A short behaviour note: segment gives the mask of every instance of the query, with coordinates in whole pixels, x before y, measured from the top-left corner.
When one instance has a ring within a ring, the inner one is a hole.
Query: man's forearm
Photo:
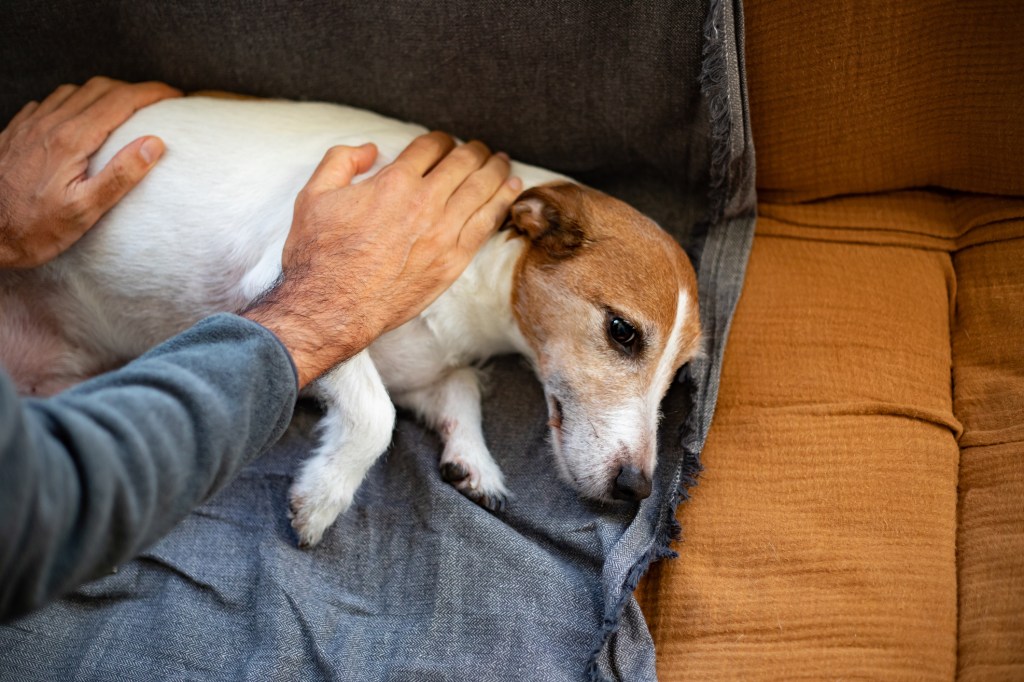
[[[0,518],[4,519],[0,551],[0,620],[20,615],[137,554],[229,480],[243,465],[276,441],[288,425],[297,395],[296,374],[287,352],[270,331],[233,315],[218,315],[201,323],[120,370],[101,376],[49,400],[18,400],[7,376],[0,377]]]

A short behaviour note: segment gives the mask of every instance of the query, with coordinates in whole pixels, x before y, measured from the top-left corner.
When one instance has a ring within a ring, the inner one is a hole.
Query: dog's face
[[[678,369],[700,351],[700,328],[695,274],[685,253],[677,243],[649,219],[627,205],[597,191],[565,182],[530,189],[522,194],[510,212],[509,225],[530,239],[530,245],[518,265],[513,290],[513,309],[518,325],[531,348],[548,403],[553,449],[559,473],[584,496],[601,500],[619,499],[638,500],[649,496],[656,460],[659,405]]]

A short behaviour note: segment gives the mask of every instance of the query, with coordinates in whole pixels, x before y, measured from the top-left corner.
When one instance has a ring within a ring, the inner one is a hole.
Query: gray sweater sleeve
[[[245,464],[273,444],[287,428],[297,397],[297,375],[287,351],[270,331],[243,318],[227,314],[210,317],[119,370],[91,380],[48,400],[19,399],[8,377],[0,371],[0,614],[0,621],[22,615],[139,553],[229,480]]]

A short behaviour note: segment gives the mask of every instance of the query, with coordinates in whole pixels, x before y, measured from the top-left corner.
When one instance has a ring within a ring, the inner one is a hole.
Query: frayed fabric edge
[[[710,0],[703,28],[703,45],[700,85],[707,107],[710,127],[709,204],[705,218],[696,229],[710,235],[711,230],[726,228],[724,217],[733,187],[739,184],[728,182],[733,159],[730,144],[733,123],[730,110],[724,19],[724,2],[732,0]],[[703,468],[699,458],[712,419],[710,414],[704,424],[692,424],[689,418],[680,425],[677,444],[684,450],[672,488],[663,502],[653,541],[628,572],[622,584],[619,599],[605,615],[599,634],[599,641],[591,653],[585,671],[586,679],[600,682],[606,680],[600,668],[600,656],[619,628],[622,615],[639,582],[655,561],[679,556],[670,545],[682,539],[682,529],[676,517],[678,506],[689,499],[691,488],[696,485]],[[696,394],[691,415],[714,410],[706,401],[717,399],[717,391],[709,395],[709,376],[705,376],[703,386],[687,385],[691,395]],[[722,334],[727,335],[735,305],[734,300],[728,318],[723,321]],[[709,363],[708,373],[716,366],[720,367],[721,357],[718,353],[717,363]],[[715,262],[707,266],[718,270],[719,263]],[[694,432],[698,437],[688,439]]]

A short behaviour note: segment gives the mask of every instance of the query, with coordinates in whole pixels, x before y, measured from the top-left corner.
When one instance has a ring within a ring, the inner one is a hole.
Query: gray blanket
[[[699,454],[713,414],[722,351],[741,284],[753,228],[753,161],[742,66],[742,23],[739,1],[621,3],[467,0],[338,4],[323,0],[297,4],[287,0],[51,3],[9,0],[0,9],[0,120],[7,121],[26,100],[41,98],[61,82],[81,82],[98,73],[129,80],[161,79],[187,90],[210,88],[289,98],[338,101],[486,141],[522,160],[555,169],[631,202],[680,239],[697,266],[707,355],[683,370],[666,398],[654,492],[641,504],[599,505],[581,501],[554,475],[546,439],[546,410],[539,385],[519,358],[500,358],[489,365],[491,387],[484,404],[485,434],[515,496],[505,512],[489,514],[440,480],[437,470],[440,441],[408,414],[400,415],[392,449],[372,470],[352,507],[313,550],[298,550],[285,514],[289,479],[310,448],[316,407],[302,406],[282,442],[144,555],[57,603],[0,629],[0,679],[504,680],[655,679],[653,645],[632,590],[651,561],[671,554],[676,506],[699,471]]]

